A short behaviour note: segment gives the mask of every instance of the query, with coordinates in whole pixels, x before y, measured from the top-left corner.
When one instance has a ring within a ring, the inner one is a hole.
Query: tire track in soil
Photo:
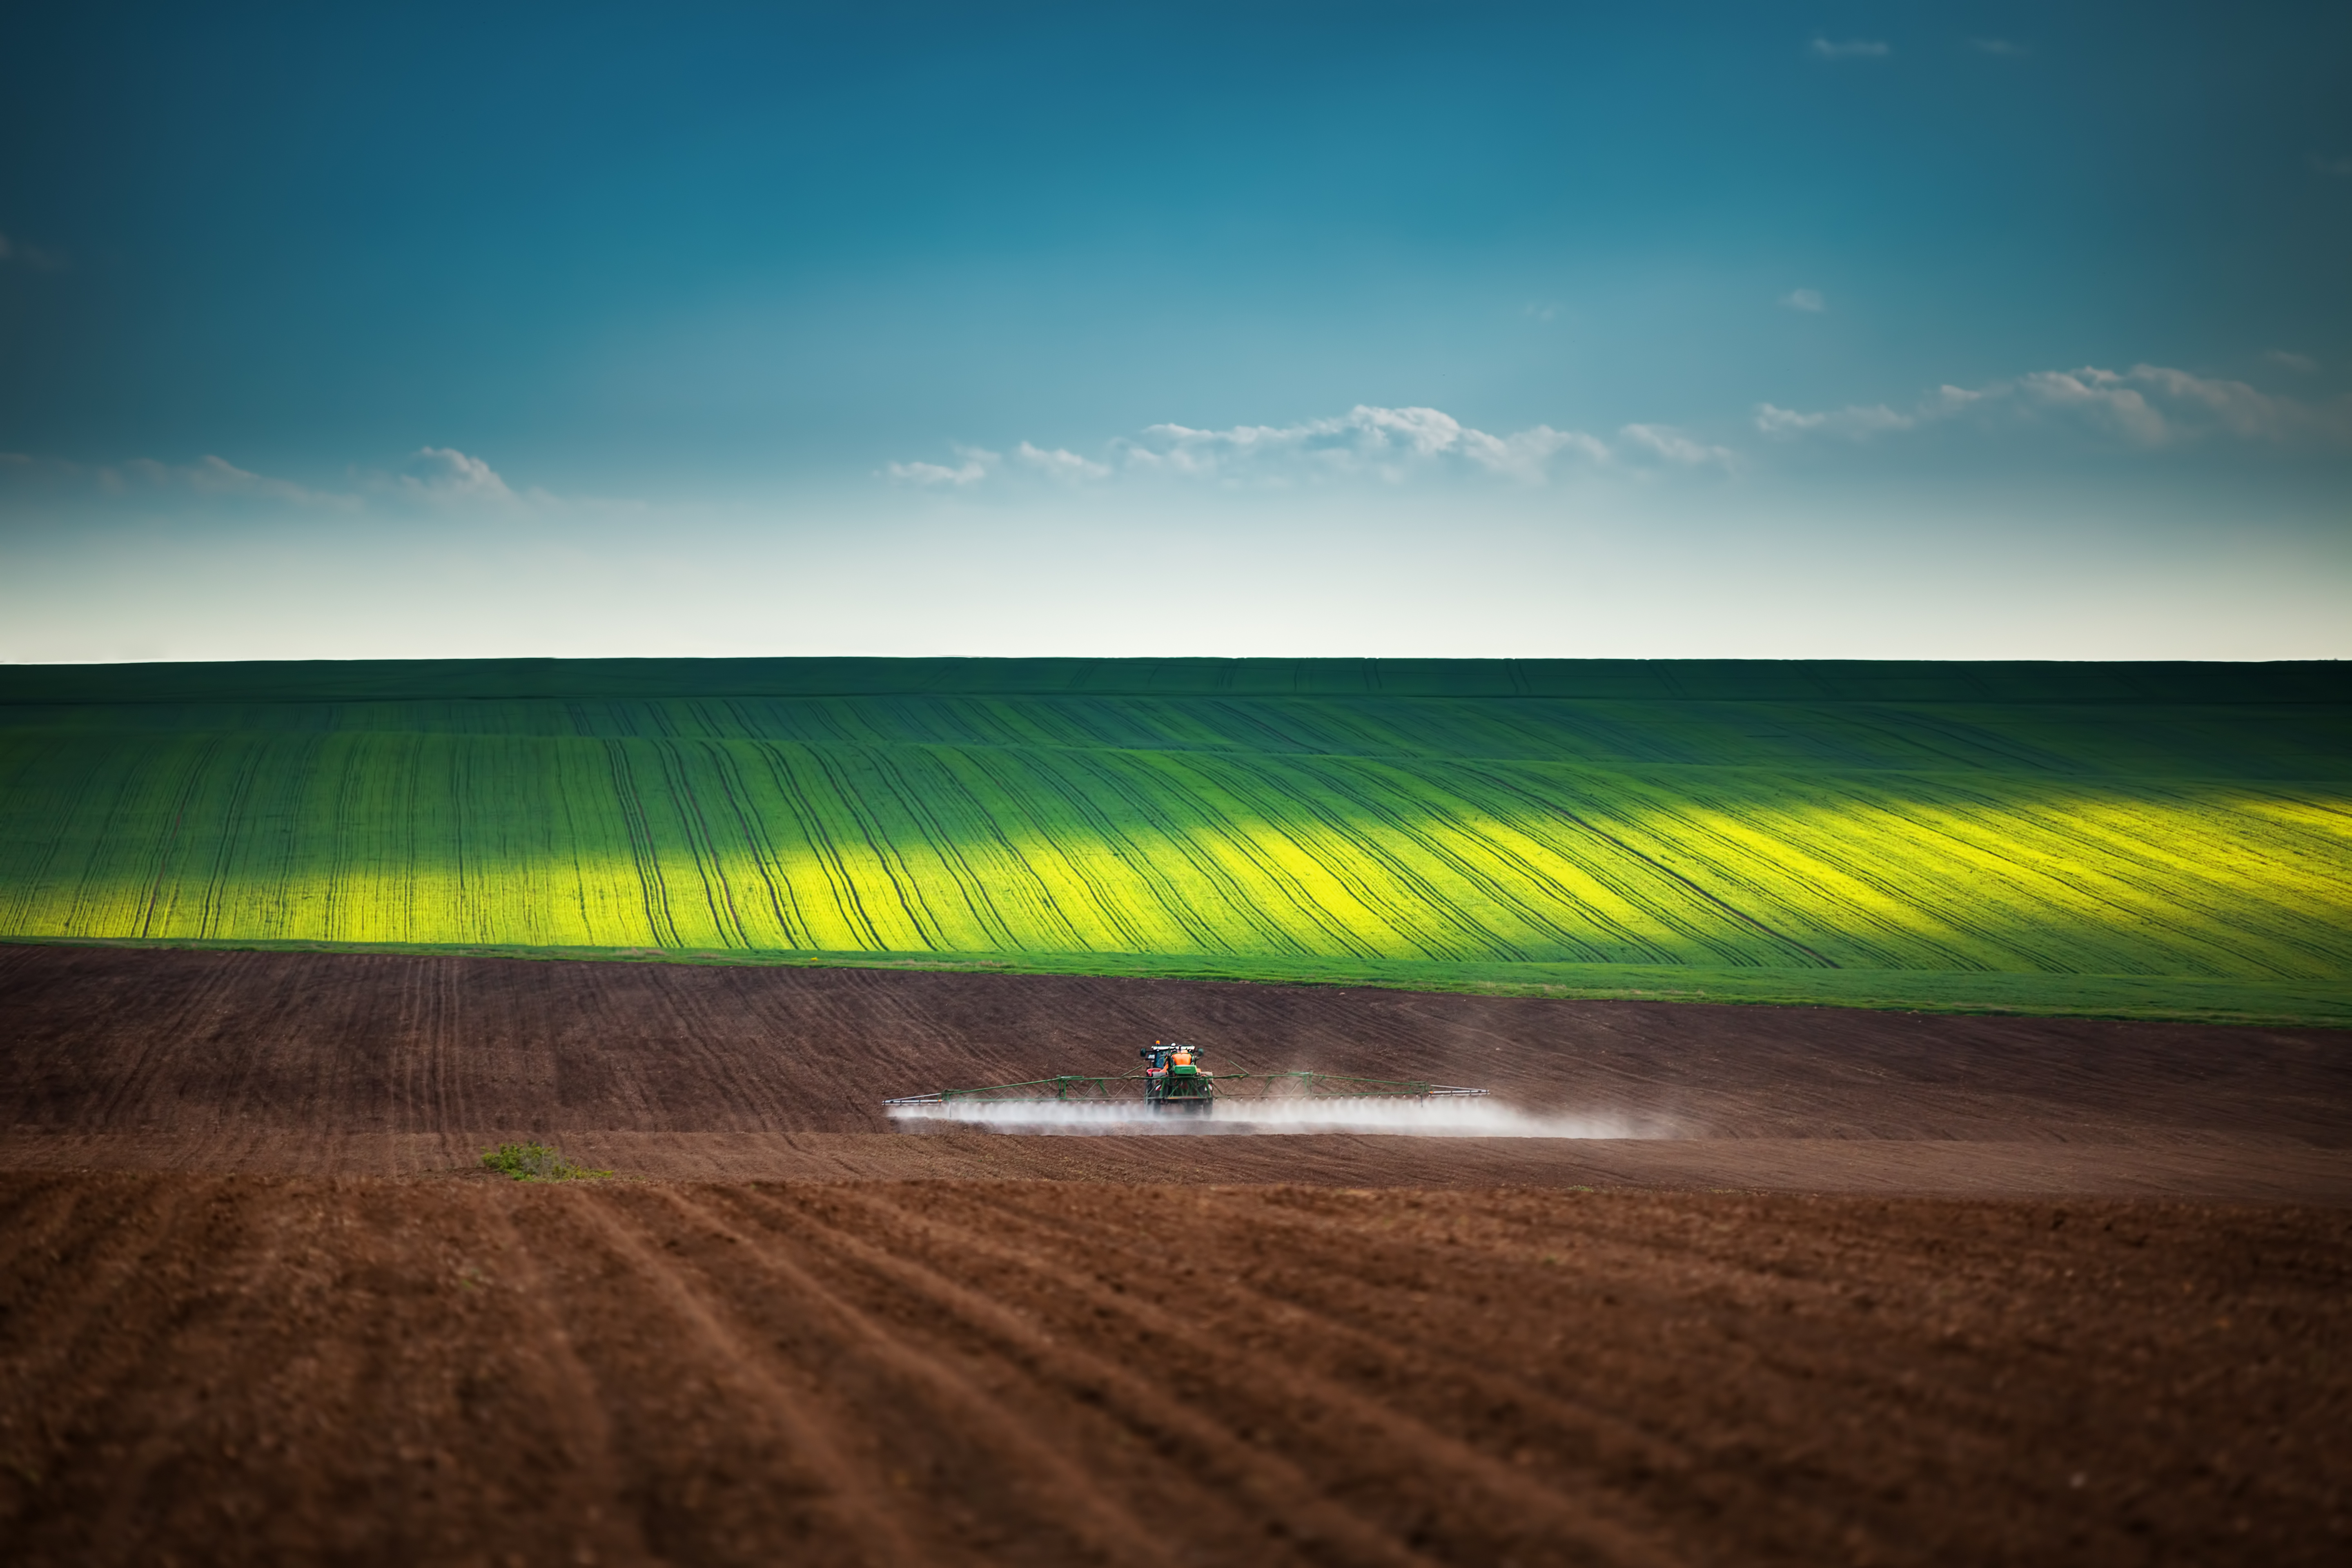
[[[845,1421],[818,1415],[830,1401],[823,1380],[756,1345],[740,1318],[662,1254],[675,1247],[593,1200],[542,1204],[534,1217],[551,1232],[541,1247],[565,1261],[549,1270],[566,1285],[596,1290],[599,1310],[573,1327],[572,1342],[630,1432],[622,1447],[626,1492],[636,1503],[649,1544],[660,1556],[695,1561],[765,1561],[782,1533],[802,1561],[913,1566],[929,1560],[906,1531],[903,1505],[884,1495],[845,1438]],[[703,1393],[723,1408],[730,1427],[723,1436],[712,1432],[708,1405],[699,1411],[683,1407]],[[707,1457],[721,1451],[708,1478],[680,1473],[683,1460]],[[755,1480],[741,1471],[764,1460],[782,1473]],[[673,1438],[668,1453],[655,1451],[658,1435]],[[667,1325],[648,1343],[647,1323]]]
[[[1474,1540],[1451,1542],[1453,1560],[1663,1564],[1679,1560],[1654,1539],[1654,1527],[1631,1519],[1591,1484],[1564,1494],[1412,1413],[1392,1407],[1423,1371],[1391,1345],[1326,1318],[1290,1343],[1259,1350],[1284,1306],[1196,1274],[1183,1281],[1183,1312],[1142,1299],[1133,1289],[1109,1289],[1093,1269],[1054,1259],[1067,1228],[1029,1226],[1021,1247],[998,1242],[978,1228],[992,1217],[998,1226],[1022,1210],[1017,1198],[952,1229],[870,1192],[852,1192],[851,1202],[932,1244],[986,1258],[1003,1275],[1029,1274],[1032,1287],[1005,1295],[1083,1303],[1096,1318],[1125,1321],[1124,1341],[1167,1346],[1166,1363],[1209,1374],[1187,1379],[1196,1398],[1243,1410],[1265,1426],[1293,1428],[1283,1443],[1291,1452],[1311,1452],[1318,1436],[1344,1429],[1356,1442],[1345,1470],[1307,1479],[1316,1492],[1382,1499],[1371,1510],[1411,1549],[1423,1545],[1431,1527],[1399,1513],[1443,1507],[1436,1495],[1461,1488],[1487,1498],[1517,1530],[1507,1532],[1465,1521]],[[1097,1269],[1116,1255],[1128,1279],[1149,1277],[1165,1258],[1156,1246],[1138,1243],[1114,1215],[1096,1214],[1087,1234],[1089,1260]],[[915,1266],[836,1226],[833,1239],[846,1249],[862,1249],[914,1289],[925,1282],[907,1276]],[[1349,1376],[1315,1369],[1335,1359],[1352,1363]],[[1357,1382],[1389,1391],[1388,1401],[1367,1395]],[[1652,1443],[1645,1461],[1674,1463]],[[1520,1400],[1521,1392],[1494,1386],[1497,1398]],[[1335,1358],[1330,1352],[1340,1340],[1351,1354]]]
[[[1000,1397],[947,1359],[909,1342],[898,1321],[887,1325],[874,1302],[861,1303],[855,1293],[819,1278],[792,1244],[807,1238],[768,1233],[791,1249],[750,1247],[740,1256],[790,1306],[763,1292],[756,1297],[767,1311],[785,1310],[803,1326],[821,1323],[836,1356],[869,1366],[897,1396],[885,1406],[912,1412],[927,1405],[939,1431],[959,1429],[1000,1478],[995,1503],[1013,1503],[1026,1516],[1011,1522],[1030,1562],[1053,1557],[1045,1542],[1056,1534],[1066,1537],[1072,1560],[1159,1565],[1164,1568],[1175,1562],[1155,1540],[1147,1523],[1098,1491],[1086,1472],[1004,1407]],[[713,1199],[690,1197],[672,1190],[651,1194],[685,1221],[685,1233],[744,1247],[751,1240]],[[904,1321],[903,1301],[893,1301],[891,1318]]]
[[[941,1357],[985,1355],[1005,1364],[1009,1381],[1026,1383],[1032,1422],[1064,1433],[1066,1445],[1084,1442],[1089,1412],[1108,1419],[1110,1447],[1093,1446],[1098,1462],[1107,1451],[1126,1459],[1124,1482],[1156,1500],[1158,1517],[1182,1517],[1188,1531],[1218,1537],[1208,1522],[1212,1515],[1233,1513],[1236,1495],[1247,1505],[1246,1529],[1223,1531],[1226,1547],[1236,1549],[1286,1536],[1307,1547],[1318,1542],[1335,1542],[1359,1563],[1423,1562],[1321,1494],[1306,1474],[1278,1453],[1255,1444],[1207,1413],[1174,1398],[1129,1365],[1131,1357],[1097,1354],[1045,1331],[1031,1314],[925,1265],[861,1240],[822,1215],[826,1204],[847,1195],[847,1189],[833,1189],[804,1205],[758,1190],[729,1192],[723,1201],[772,1232],[780,1222],[814,1223],[824,1234],[823,1245],[898,1296],[901,1325],[918,1324],[917,1303],[929,1307],[930,1337]],[[1142,1459],[1120,1453],[1122,1447],[1141,1450]],[[1303,1514],[1303,1526],[1284,1520]]]
[[[1311,1320],[1295,1337],[1318,1345],[1323,1354],[1335,1346],[1382,1365],[1382,1382],[1427,1388],[1435,1373],[1446,1373],[1464,1383],[1477,1402],[1536,1409],[1552,1419],[1552,1436],[1593,1457],[1596,1465],[1675,1470],[1691,1468],[1690,1453],[1586,1404],[1573,1405],[1494,1373],[1488,1361],[1453,1354],[1444,1335],[1406,1353],[1397,1349],[1414,1312],[1384,1311],[1395,1279],[1413,1264],[1324,1216],[1259,1202],[1253,1208],[1254,1220],[1278,1233],[1277,1253],[1297,1246],[1299,1257],[1316,1257],[1320,1285],[1343,1288],[1317,1291],[1265,1289],[1242,1277],[1184,1284],[1196,1299],[1212,1290],[1225,1300],[1237,1320],[1299,1329],[1298,1319]],[[1062,1278],[1077,1280],[1082,1265],[1074,1259],[1049,1266],[1038,1260],[1066,1250],[1067,1228],[1015,1200],[996,1209],[999,1234],[1021,1233],[1027,1246],[1023,1257],[1032,1268],[1051,1268]],[[1091,1240],[1089,1252],[1114,1249],[1139,1269],[1149,1268],[1153,1258],[1125,1237]],[[1322,1298],[1347,1295],[1349,1287],[1360,1293],[1344,1308]],[[1425,1317],[1431,1304],[1418,1300],[1414,1311]]]
[[[2156,1204],[1903,1203],[1708,1196],[983,1184],[518,1187],[483,1178],[412,1182],[0,1175],[0,1556],[26,1565],[163,1560],[401,1563],[529,1561],[1465,1563],[2053,1560],[2283,1563],[2340,1562],[2352,1373],[2323,1353],[2352,1330],[2352,1234],[2342,1213]]]

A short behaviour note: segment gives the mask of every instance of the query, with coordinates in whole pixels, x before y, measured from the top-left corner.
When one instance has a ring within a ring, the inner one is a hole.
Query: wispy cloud
[[[2031,51],[2023,45],[2000,37],[1977,37],[1969,40],[1970,47],[1980,53],[2002,58],[2022,58]]]
[[[314,489],[296,483],[242,469],[215,456],[207,455],[190,466],[173,467],[142,458],[124,465],[122,471],[140,481],[157,488],[184,487],[201,495],[252,498],[304,505],[326,505],[345,510],[359,505],[358,497]]]
[[[1809,289],[1797,289],[1781,297],[1778,302],[1783,308],[1805,313],[1823,313],[1827,309],[1825,298],[1819,290]]]
[[[2305,375],[2315,374],[2320,367],[2315,359],[2305,354],[2284,350],[2271,350],[2263,354],[2262,358],[2267,363]]]
[[[1650,424],[1628,424],[1618,432],[1622,442],[1631,448],[1672,464],[1686,467],[1719,466],[1728,468],[1735,464],[1736,455],[1726,447],[1706,444],[1671,426]]]
[[[1014,451],[1014,458],[1028,467],[1058,479],[1074,482],[1108,477],[1112,471],[1108,465],[1093,461],[1066,449],[1042,449],[1024,440]]]
[[[2314,170],[2325,175],[2336,178],[2352,178],[2352,156],[2333,156],[2315,153],[2310,155],[2309,162]]]
[[[1781,438],[1824,434],[1856,440],[1919,427],[1966,415],[2031,422],[2066,421],[2143,448],[2168,447],[2219,437],[2284,447],[2352,445],[2352,398],[2318,405],[2261,391],[2242,381],[2201,376],[2169,367],[2141,364],[2121,372],[2096,367],[2036,372],[1974,389],[1946,385],[1907,412],[1879,405],[1807,413],[1761,404],[1753,420],[1759,432]]]
[[[1415,472],[1449,463],[1465,463],[1489,473],[1540,483],[1552,458],[1564,452],[1599,460],[1610,456],[1606,445],[1590,435],[1540,425],[1503,437],[1481,431],[1433,408],[1359,405],[1346,415],[1282,426],[1247,426],[1217,430],[1165,424],[1149,427],[1134,439],[1118,444],[1121,465],[1131,470],[1188,475],[1279,479],[1356,476],[1399,483]]]
[[[519,493],[483,459],[451,447],[426,447],[416,450],[398,474],[371,476],[372,486],[380,491],[406,501],[438,507],[473,505],[504,507],[553,503],[556,498],[536,488]]]
[[[922,461],[889,464],[887,474],[895,482],[926,488],[971,486],[985,479],[1001,459],[999,453],[974,447],[958,447],[953,449],[963,461],[954,467]]]
[[[1910,428],[1919,421],[1916,416],[1900,413],[1885,405],[1855,405],[1831,411],[1801,412],[1787,409],[1768,403],[1759,405],[1755,420],[1757,429],[1768,435],[1781,437],[1812,434],[1835,435],[1856,439],[1886,431]]]
[[[89,465],[20,453],[0,453],[0,474],[14,481],[51,489],[76,490],[119,498],[184,496],[245,500],[351,510],[363,504],[357,495],[323,490],[242,468],[211,454],[191,464],[174,465],[142,458],[116,464]]]
[[[640,502],[591,498],[560,498],[536,487],[516,489],[484,459],[449,447],[419,448],[397,472],[352,468],[352,491],[325,489],[243,468],[212,454],[189,464],[173,464],[142,458],[110,465],[84,465],[63,459],[15,453],[0,454],[0,481],[123,499],[202,498],[352,511],[378,504],[397,508],[422,506],[438,510],[512,510],[557,508],[635,509]]]
[[[1832,60],[1885,58],[1892,53],[1890,46],[1885,41],[1856,38],[1834,40],[1817,35],[1810,43],[1810,51],[1817,58]]]
[[[1540,485],[1563,457],[1604,463],[1614,456],[1610,444],[1590,434],[1539,425],[1504,436],[1481,431],[1433,408],[1360,405],[1345,415],[1289,425],[1203,428],[1166,422],[1108,443],[1099,458],[1024,442],[1013,451],[1013,467],[1065,482],[1094,482],[1129,476],[1281,487],[1347,479],[1395,483],[1450,468]],[[892,463],[887,473],[896,482],[929,486],[972,487],[999,470],[996,453],[959,447],[960,466],[924,462]]]

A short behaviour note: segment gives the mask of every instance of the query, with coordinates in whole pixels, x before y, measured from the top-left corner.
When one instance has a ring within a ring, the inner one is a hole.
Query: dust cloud
[[[1619,1118],[1601,1114],[1534,1114],[1490,1098],[1464,1096],[1426,1099],[1328,1098],[1217,1101],[1207,1114],[1167,1112],[1139,1102],[1072,1102],[957,1100],[888,1106],[888,1114],[903,1130],[922,1131],[928,1125],[983,1128],[1033,1134],[1163,1135],[1352,1133],[1461,1138],[1622,1139],[1661,1135]]]

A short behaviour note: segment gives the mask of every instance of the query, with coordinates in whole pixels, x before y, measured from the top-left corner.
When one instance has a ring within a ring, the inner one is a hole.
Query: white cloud
[[[518,492],[483,459],[451,448],[425,447],[414,453],[400,474],[370,476],[373,487],[399,500],[435,506],[537,506],[555,503],[558,499],[537,488]]]
[[[1864,58],[1885,58],[1891,53],[1890,46],[1884,41],[1855,38],[1835,41],[1817,35],[1809,45],[1811,52],[1818,58],[1827,59]]]
[[[1784,308],[1805,313],[1823,313],[1827,308],[1824,297],[1819,290],[1809,289],[1798,289],[1780,298],[1779,304]]]
[[[516,490],[486,461],[454,448],[425,447],[414,453],[401,473],[352,469],[356,493],[320,489],[240,468],[215,455],[206,455],[192,464],[175,465],[142,458],[113,465],[85,466],[62,459],[0,452],[0,477],[14,482],[123,497],[182,495],[355,511],[367,508],[372,498],[391,503],[450,508],[640,510],[642,502],[611,499],[556,497],[539,488]]]
[[[929,488],[942,486],[962,487],[975,484],[986,477],[1000,460],[1000,454],[983,449],[959,446],[953,449],[963,461],[955,468],[927,462],[890,463],[887,474],[896,482]]]
[[[1910,428],[1918,422],[1916,416],[1905,415],[1885,405],[1854,405],[1837,410],[1808,413],[1781,408],[1769,403],[1759,405],[1755,419],[1756,427],[1764,434],[1781,437],[1811,434],[1829,434],[1857,439],[1886,431]]]
[[[2018,379],[2010,393],[2033,407],[2083,416],[2138,444],[2159,447],[2173,437],[2163,413],[2151,405],[2145,395],[2116,373],[2087,367],[2073,372],[2034,372]]]
[[[2243,382],[2202,376],[2167,367],[2141,364],[2121,372],[2096,367],[2037,372],[1973,389],[1947,385],[1906,413],[1877,404],[1809,414],[1761,404],[1754,423],[1765,434],[1784,437],[1821,434],[1856,439],[1891,431],[1908,429],[1969,414],[2028,421],[2075,423],[2142,447],[2157,448],[2221,437],[2282,447],[2352,445],[2352,398],[2318,405],[2260,391]]]
[[[2308,355],[2284,350],[2273,350],[2265,353],[2262,357],[2268,363],[2305,375],[2316,374],[2320,368],[2317,362]]]
[[[457,449],[425,447],[413,456],[411,469],[400,477],[409,484],[437,498],[508,500],[515,498],[512,490],[484,459],[471,457]]]
[[[1502,436],[1470,427],[1439,409],[1360,405],[1341,416],[1284,426],[1239,426],[1218,429],[1163,423],[1109,443],[1103,460],[1022,442],[1013,452],[1013,463],[1021,468],[1068,482],[1101,480],[1121,475],[1281,487],[1352,479],[1398,484],[1421,474],[1454,469],[1541,484],[1562,455],[1603,463],[1612,456],[1609,444],[1587,433],[1539,425]],[[958,448],[960,467],[923,462],[892,463],[887,472],[897,482],[929,486],[971,486],[995,472],[998,455],[974,448]]]
[[[1055,479],[1071,482],[1106,478],[1112,472],[1108,465],[1092,461],[1066,449],[1041,449],[1024,440],[1013,454],[1017,460]]]
[[[1592,462],[1606,462],[1612,454],[1604,442],[1581,431],[1561,431],[1544,424],[1498,438],[1475,429],[1464,429],[1463,454],[1491,472],[1511,476],[1531,483],[1542,482],[1552,457],[1569,452]]]
[[[173,468],[142,458],[124,466],[148,482],[161,486],[180,485],[204,495],[251,497],[299,504],[324,504],[349,509],[360,505],[358,497],[314,490],[295,483],[241,469],[215,456],[207,455],[190,467]]]
[[[1389,408],[1360,405],[1344,416],[1281,426],[1246,426],[1214,431],[1166,424],[1148,427],[1138,438],[1118,444],[1120,458],[1129,469],[1199,477],[1255,478],[1273,481],[1360,475],[1392,483],[1448,462],[1465,462],[1485,472],[1540,483],[1552,458],[1564,452],[1604,461],[1609,455],[1606,445],[1590,435],[1542,426],[1499,437],[1464,425],[1443,411],[1425,407]]]
[[[1624,441],[1666,461],[1685,467],[1717,464],[1729,468],[1735,460],[1735,455],[1726,447],[1706,445],[1670,425],[1632,424],[1621,427],[1620,434]]]
[[[1981,53],[2003,58],[2021,58],[2031,52],[2025,46],[2000,37],[1978,37],[1969,40],[1970,47]]]

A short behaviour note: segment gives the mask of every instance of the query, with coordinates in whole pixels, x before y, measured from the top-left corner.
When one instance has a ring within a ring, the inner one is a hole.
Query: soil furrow
[[[798,1203],[759,1189],[731,1194],[733,1202],[822,1226],[832,1247],[981,1338],[1031,1377],[1059,1389],[1076,1405],[1099,1407],[1128,1430],[1155,1460],[1152,1472],[1135,1479],[1145,1489],[1205,1487],[1229,1508],[1234,1499],[1251,1506],[1259,1531],[1291,1519],[1280,1531],[1306,1550],[1323,1543],[1339,1548],[1345,1561],[1408,1563],[1422,1560],[1344,1508],[1321,1496],[1310,1479],[1277,1447],[1241,1435],[1195,1405],[1171,1398],[1162,1384],[1131,1369],[1139,1363],[1130,1346],[1098,1353],[1048,1334],[1034,1319],[984,1287],[975,1288],[898,1251],[885,1249],[822,1215],[823,1210],[858,1196],[834,1187]]]
[[[1511,1466],[1358,1388],[1359,1380],[1379,1386],[1387,1367],[1356,1368],[1353,1379],[1317,1371],[1294,1354],[1266,1352],[1214,1332],[1214,1326],[1129,1291],[1090,1291],[1084,1276],[1055,1268],[1031,1252],[997,1246],[968,1227],[932,1236],[1046,1281],[1045,1296],[1084,1294],[1102,1316],[1123,1322],[1116,1337],[1174,1370],[1170,1385],[1224,1408],[1242,1408],[1268,1425],[1303,1427],[1307,1443],[1344,1431],[1355,1447],[1346,1464],[1332,1468],[1330,1448],[1292,1447],[1299,1462],[1323,1461],[1325,1490],[1369,1505],[1408,1542],[1429,1531],[1411,1512],[1424,1488],[1469,1488],[1489,1496],[1514,1522],[1543,1520],[1547,1540],[1509,1534],[1447,1544],[1452,1561],[1482,1561],[1479,1552],[1535,1555],[1537,1561],[1663,1563],[1675,1560],[1595,1496],[1567,1497],[1552,1492]],[[835,1230],[841,1246],[868,1246],[843,1230]]]
[[[685,1276],[662,1241],[592,1195],[533,1215],[570,1235],[557,1279],[603,1298],[613,1319],[584,1333],[575,1329],[574,1343],[606,1387],[621,1393],[616,1415],[630,1437],[625,1448],[649,1542],[659,1554],[717,1561],[761,1562],[781,1531],[812,1560],[909,1565],[926,1560],[907,1531],[902,1502],[888,1497],[813,1388],[789,1373],[801,1370],[751,1340],[734,1315]],[[656,1322],[664,1329],[651,1342],[645,1337]]]

